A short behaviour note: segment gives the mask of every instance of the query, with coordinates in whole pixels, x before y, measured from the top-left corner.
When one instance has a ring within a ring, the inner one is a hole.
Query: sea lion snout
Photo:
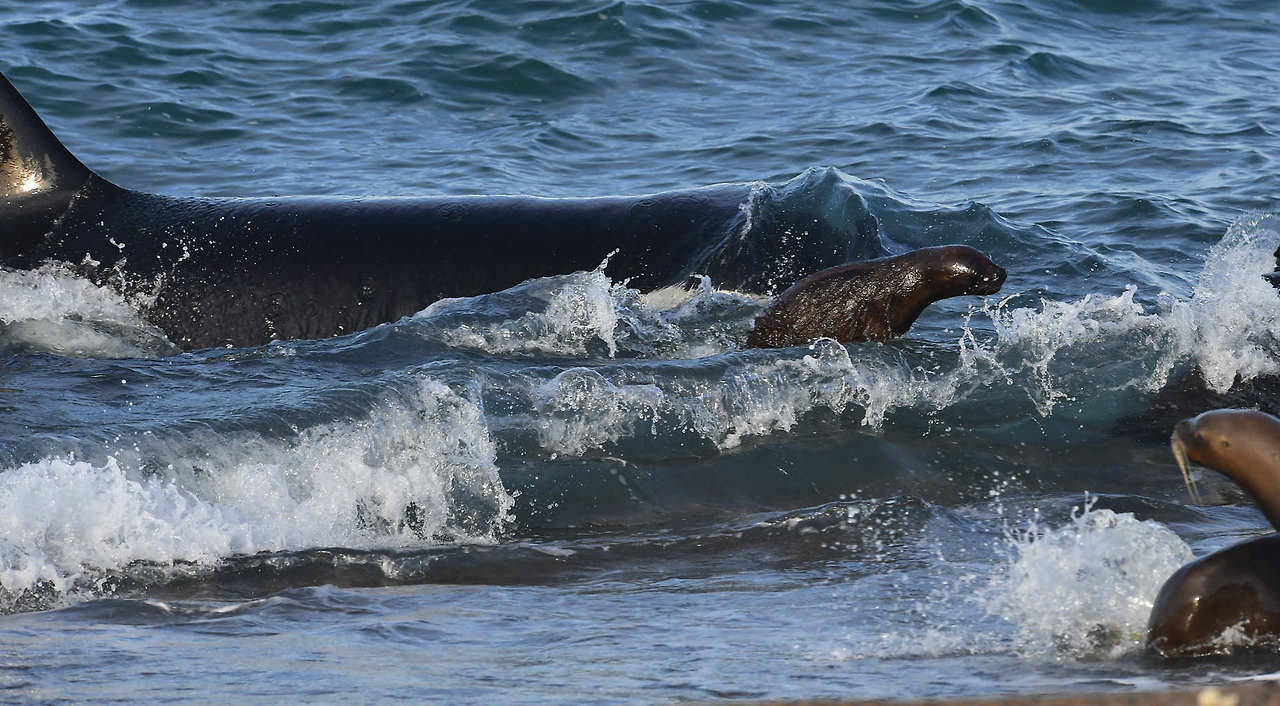
[[[966,246],[953,246],[950,250],[952,262],[963,288],[961,292],[965,294],[984,295],[994,294],[1000,290],[1007,278],[1007,271],[981,252]]]
[[[1255,409],[1219,409],[1205,412],[1195,417],[1181,420],[1175,425],[1171,441],[1183,447],[1189,460],[1222,472],[1239,482],[1238,473],[1246,472],[1251,475],[1262,472],[1258,468],[1280,461],[1280,419]]]
[[[978,294],[985,295],[997,293],[1002,287],[1007,277],[1007,273],[1004,268],[992,262],[989,262],[989,267],[983,272],[979,276],[972,289],[972,294]]]

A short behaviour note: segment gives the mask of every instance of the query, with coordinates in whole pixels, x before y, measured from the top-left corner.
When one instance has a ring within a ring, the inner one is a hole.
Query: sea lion
[[[1267,280],[1274,288],[1280,289],[1280,248],[1279,246],[1273,254],[1274,263],[1276,268],[1273,272],[1263,275],[1263,278]]]
[[[780,245],[745,236],[755,184],[729,184],[643,196],[548,198],[523,196],[179,198],[118,187],[87,168],[56,137],[9,81],[0,75],[0,267],[27,269],[54,261],[101,286],[113,288],[140,306],[142,316],[182,349],[258,345],[276,339],[321,338],[353,332],[410,315],[443,298],[471,296],[503,290],[533,278],[595,269],[608,257],[608,275],[643,291],[684,283],[694,272],[711,276],[721,287],[761,292],[769,280],[793,270],[814,271],[854,257],[883,255],[873,215],[856,222],[857,233],[802,211],[767,213],[768,228],[805,234],[807,242],[824,244],[799,252],[784,265],[770,255]],[[753,229],[765,228],[757,213]]]
[[[805,277],[786,290],[757,320],[745,343],[748,348],[781,347],[804,344],[822,336],[843,342],[882,341],[904,334],[927,306],[942,299],[969,294],[987,295],[998,292],[1006,279],[1006,271],[976,249],[961,244],[918,249],[904,254],[838,266]]]
[[[1213,653],[1223,648],[1215,643],[1228,629],[1261,642],[1280,641],[1280,534],[1271,534],[1226,548],[1183,566],[1164,583],[1149,615],[1146,643],[1165,656]],[[1199,502],[1198,489],[1186,469],[1188,461],[1216,470],[1236,482],[1255,502],[1274,528],[1280,528],[1280,419],[1256,410],[1240,409],[1211,410],[1176,424],[1170,443],[1194,502]]]

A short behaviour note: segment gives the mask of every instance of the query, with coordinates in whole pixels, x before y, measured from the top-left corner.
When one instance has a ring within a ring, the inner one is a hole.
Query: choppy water
[[[801,257],[819,230],[849,246],[870,237],[892,251],[959,241],[987,251],[1011,273],[1001,295],[933,306],[903,341],[738,351],[762,300],[704,285],[689,292],[639,293],[597,271],[528,282],[510,291],[437,304],[401,322],[341,338],[178,354],[122,300],[55,267],[0,275],[0,684],[6,700],[237,700],[660,701],[733,697],[920,697],[1142,688],[1249,676],[1275,669],[1265,656],[1167,664],[1143,653],[1139,643],[1152,597],[1165,576],[1191,557],[1271,529],[1231,485],[1207,476],[1209,506],[1190,506],[1165,443],[1171,421],[1222,399],[1270,406],[1280,363],[1280,300],[1260,275],[1273,269],[1280,181],[1280,12],[1272,2],[1109,1],[868,3],[858,9],[790,2],[379,2],[350,7],[314,0],[217,6],[136,1],[0,9],[5,72],[84,163],[122,186],[174,194],[634,194],[728,182],[756,183],[744,207],[743,242]],[[799,214],[830,227],[810,231],[770,227]]]

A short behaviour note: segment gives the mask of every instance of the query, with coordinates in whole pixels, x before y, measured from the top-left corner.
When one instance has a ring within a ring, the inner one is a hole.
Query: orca
[[[609,256],[608,275],[642,291],[684,283],[692,274],[708,274],[717,285],[768,294],[774,282],[786,284],[810,272],[853,259],[885,255],[874,216],[865,213],[852,230],[803,214],[773,227],[791,234],[791,244],[761,237],[748,209],[753,184],[726,184],[638,197],[547,198],[524,196],[354,197],[179,197],[135,191],[115,185],[86,167],[62,144],[5,76],[0,75],[0,268],[29,269],[47,262],[65,263],[76,273],[137,301],[143,316],[183,350],[259,345],[274,340],[329,337],[361,330],[415,313],[438,299],[499,291],[533,278],[593,269]],[[830,246],[812,252],[795,245],[794,234],[803,232]],[[798,271],[777,272],[781,262]],[[784,259],[783,248],[797,250]]]

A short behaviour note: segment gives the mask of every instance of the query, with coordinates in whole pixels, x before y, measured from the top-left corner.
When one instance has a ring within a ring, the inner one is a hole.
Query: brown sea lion
[[[1216,653],[1224,649],[1215,641],[1229,629],[1260,642],[1280,642],[1280,534],[1272,534],[1223,549],[1183,566],[1165,582],[1154,603],[1148,623],[1147,644],[1165,656]],[[1187,461],[1216,470],[1234,481],[1254,500],[1275,529],[1280,527],[1280,419],[1256,410],[1226,409],[1209,411],[1177,423],[1170,442],[1194,502],[1199,500],[1198,490],[1187,472]]]
[[[804,344],[822,336],[843,342],[882,341],[904,334],[928,305],[945,298],[970,294],[986,295],[998,292],[1006,279],[1006,271],[977,250],[962,244],[919,249],[901,255],[870,260],[835,267],[805,277],[786,290],[766,312],[756,319],[754,328],[746,341],[746,348],[781,347]]]

